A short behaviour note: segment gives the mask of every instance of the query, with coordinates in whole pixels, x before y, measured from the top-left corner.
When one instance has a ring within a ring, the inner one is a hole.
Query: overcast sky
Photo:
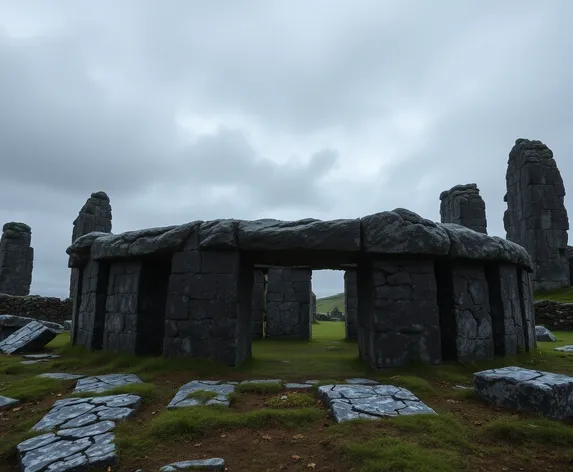
[[[65,250],[71,240],[72,222],[92,191],[104,190],[110,195],[113,212],[113,232],[219,218],[353,218],[402,206],[439,222],[439,193],[457,184],[476,182],[486,200],[489,234],[505,236],[502,221],[508,153],[518,137],[543,140],[553,151],[567,188],[566,206],[573,211],[573,1],[362,0],[156,1],[0,0],[0,222],[23,221],[31,226],[35,255],[32,293],[65,297],[70,277]],[[319,297],[343,291],[342,272],[315,272],[313,287]]]

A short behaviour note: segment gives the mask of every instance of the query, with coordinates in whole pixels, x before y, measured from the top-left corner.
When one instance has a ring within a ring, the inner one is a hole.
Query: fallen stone
[[[108,374],[108,375],[85,377],[79,380],[74,390],[74,393],[101,393],[121,386],[138,383],[142,383],[142,380],[136,374]]]
[[[7,354],[17,354],[27,352],[40,350],[47,344],[56,337],[59,332],[52,329],[40,322],[36,321],[32,321],[0,342],[0,352]]]
[[[12,398],[0,395],[0,410],[7,409],[8,409],[20,403],[19,400]]]
[[[72,321],[70,320],[65,320],[63,324],[63,329],[66,331],[70,331],[72,326]]]
[[[61,355],[51,354],[43,353],[45,354],[28,354],[23,356],[23,358],[28,359],[37,359],[35,360],[42,359],[46,359],[44,360],[59,358],[61,357]]]
[[[553,349],[556,351],[564,352],[569,353],[573,353],[573,345],[566,345],[568,346],[563,346],[555,348]]]
[[[372,385],[379,384],[379,382],[374,380],[362,378],[353,378],[349,379],[345,379],[347,384],[358,385]]]
[[[419,414],[436,414],[434,410],[430,408],[409,391],[403,388],[390,385],[326,385],[318,388],[318,394],[321,401],[330,408],[331,414],[336,422],[342,422],[357,419],[376,419],[399,416]]]
[[[210,458],[208,459],[204,459],[184,461],[169,464],[160,468],[160,472],[168,472],[187,471],[187,470],[204,472],[219,471],[226,471],[224,459],[220,458]]]
[[[44,363],[49,361],[46,359],[40,359],[38,360],[31,360],[21,361],[21,364],[30,365],[40,363]]]
[[[532,412],[554,419],[563,419],[573,416],[573,377],[552,373],[515,367],[507,367],[499,369],[493,369],[475,373],[473,377],[473,383],[477,394],[483,399],[488,402],[507,409]]]
[[[543,326],[535,326],[536,338],[537,342],[556,342],[557,340],[554,334],[548,329]]]
[[[236,389],[235,385],[218,381],[200,380],[194,380],[182,386],[168,405],[166,409],[200,406],[211,406],[216,405],[229,407],[231,402],[231,395]],[[214,396],[210,398],[193,397],[192,394],[199,391],[213,392]]]
[[[2,314],[0,317],[0,342],[18,330],[33,321],[37,321],[56,331],[61,332],[65,329],[63,326],[57,323],[35,319],[35,318],[9,314]]]
[[[308,380],[303,383],[314,385],[317,385],[319,382],[319,380]]]
[[[284,387],[286,388],[284,389],[295,390],[305,390],[312,389],[315,385],[307,383],[302,384],[298,383],[286,383]]]
[[[86,377],[83,375],[78,375],[66,373],[43,373],[38,375],[38,377],[43,378],[47,378],[59,380],[75,380],[80,379]]]

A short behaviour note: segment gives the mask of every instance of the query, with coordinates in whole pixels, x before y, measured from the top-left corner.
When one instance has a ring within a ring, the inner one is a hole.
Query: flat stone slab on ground
[[[537,342],[554,342],[557,340],[555,336],[550,330],[543,326],[535,326],[536,338]]]
[[[84,377],[78,381],[74,390],[74,393],[81,393],[85,392],[92,393],[101,393],[121,386],[138,383],[142,383],[142,380],[136,374],[109,374],[100,376]]]
[[[28,354],[23,356],[23,358],[28,359],[32,359],[36,360],[43,359],[47,360],[52,359],[60,358],[61,356],[62,355],[43,353],[39,353],[41,354]]]
[[[44,363],[50,361],[47,359],[40,359],[36,360],[29,360],[21,361],[21,364],[30,365],[36,364],[39,363]]]
[[[563,419],[573,416],[573,377],[564,375],[512,366],[498,369],[493,369],[475,373],[473,377],[473,383],[477,394],[486,401],[501,407],[513,410],[526,411],[537,413],[553,419]]]
[[[23,327],[16,331],[0,342],[0,352],[7,354],[18,354],[26,352],[37,351],[41,349],[56,337],[59,332],[48,327],[43,323],[36,321],[31,321]]]
[[[350,378],[352,379],[347,379],[345,380],[347,384],[358,385],[375,385],[379,384],[379,382],[374,380],[362,378]]]
[[[15,406],[20,403],[20,401],[16,399],[0,395],[0,410],[7,409],[8,409]]]
[[[279,379],[263,379],[261,380],[245,380],[240,382],[241,385],[276,385],[274,384],[282,385],[282,381]]]
[[[568,346],[563,346],[555,348],[553,349],[556,351],[571,353],[573,353],[573,345],[566,345]]]
[[[308,390],[313,388],[314,386],[313,384],[305,383],[287,383],[284,385],[285,389],[298,390]]]
[[[345,385],[327,385],[318,387],[318,395],[325,405],[329,407],[336,422],[340,422],[358,419],[379,419],[385,417],[391,417],[418,414],[436,414],[434,410],[426,405],[407,389],[390,385]]]
[[[223,458],[211,458],[207,459],[203,459],[178,462],[161,467],[160,472],[173,472],[184,471],[217,472],[225,470],[225,463]]]
[[[117,462],[117,452],[112,431],[115,427],[115,421],[123,420],[133,415],[142,402],[140,396],[124,394],[86,398],[69,398],[56,401],[50,411],[31,429],[35,431],[54,431],[24,441],[17,446],[23,472],[86,470],[91,467],[105,467],[113,465]]]
[[[167,409],[209,405],[230,406],[230,395],[235,392],[236,386],[232,384],[221,381],[209,380],[194,380],[182,386],[168,405]],[[199,391],[214,392],[212,398],[204,398],[189,396],[192,394]]]
[[[39,321],[55,331],[62,332],[64,328],[63,326],[57,323],[39,320],[30,317],[8,314],[0,314],[0,342],[24,326],[33,321]]]
[[[42,378],[46,378],[58,380],[75,380],[80,379],[85,377],[85,375],[80,375],[65,373],[43,373],[38,375],[38,377]]]

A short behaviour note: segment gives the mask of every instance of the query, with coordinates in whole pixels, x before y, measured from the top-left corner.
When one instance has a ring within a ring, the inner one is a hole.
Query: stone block
[[[36,321],[32,321],[0,342],[0,352],[7,354],[17,354],[36,351],[41,349],[52,340],[60,333],[52,329],[40,322]]]

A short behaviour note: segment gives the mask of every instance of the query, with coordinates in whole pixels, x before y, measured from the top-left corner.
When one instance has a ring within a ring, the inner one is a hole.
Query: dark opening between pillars
[[[457,338],[457,329],[454,308],[454,300],[452,271],[451,266],[445,261],[439,260],[435,262],[434,269],[437,288],[437,297],[440,323],[441,343],[442,359],[445,361],[458,361],[456,338]]]

